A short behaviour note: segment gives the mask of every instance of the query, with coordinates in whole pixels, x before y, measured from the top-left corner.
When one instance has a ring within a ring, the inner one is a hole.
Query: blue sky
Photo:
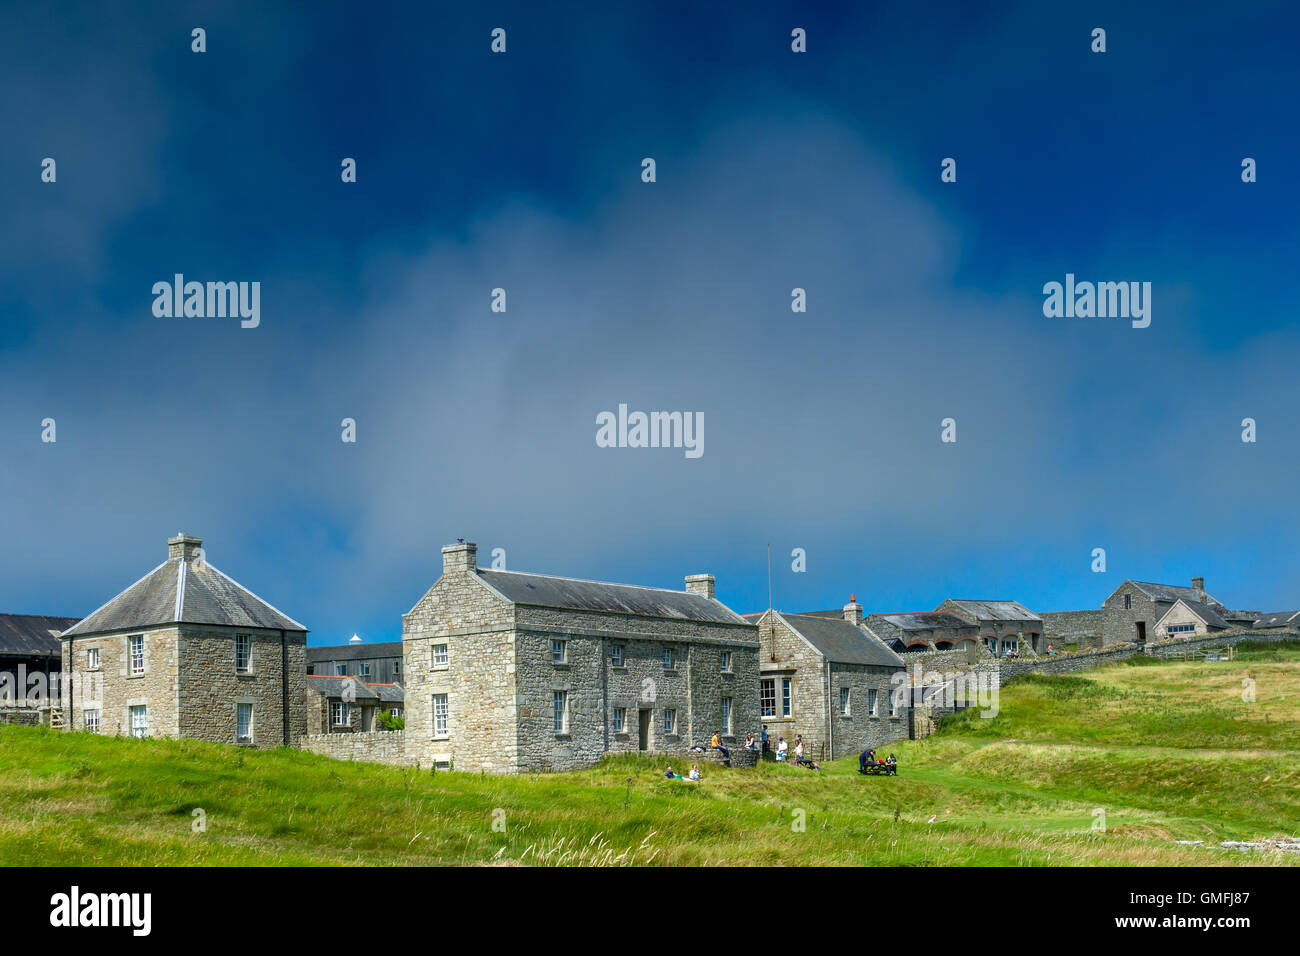
[[[211,562],[311,628],[313,643],[398,637],[401,616],[439,576],[440,546],[461,536],[506,551],[508,568],[674,587],[690,572],[713,571],[721,599],[742,613],[767,607],[766,547],[772,545],[775,606],[792,611],[843,605],[851,592],[870,610],[930,609],[947,597],[1016,599],[1039,611],[1095,606],[1126,577],[1184,584],[1197,573],[1230,606],[1266,610],[1300,607],[1296,478],[1297,219],[1295,11],[1282,2],[1223,10],[1194,4],[659,4],[650,9],[531,4],[315,5],[141,4],[108,17],[97,4],[7,4],[1,14],[0,438],[4,443],[0,610],[84,615],[159,562],[169,534],[201,534]],[[1065,276],[1153,283],[1152,326],[1138,331],[1123,320],[1044,318],[1041,287]],[[706,453],[596,447],[594,416],[618,406],[703,412]],[[194,280],[261,282],[262,323],[153,316],[151,286],[179,272]],[[488,52],[492,28],[507,29],[507,54]],[[358,182],[340,182],[342,157],[357,158]],[[794,286],[808,290],[808,313],[789,311]],[[958,420],[957,443],[939,442],[942,418]],[[808,53],[790,52],[792,28],[808,30]],[[958,182],[940,183],[939,162],[956,158]],[[189,51],[193,27],[207,29],[207,53]],[[657,159],[658,182],[639,181],[644,156]],[[494,287],[507,289],[508,312],[489,312]],[[1107,53],[1090,52],[1092,28],[1107,29]],[[358,442],[340,442],[342,418],[357,420]],[[1240,181],[1245,156],[1258,160],[1258,183]],[[40,182],[44,157],[58,161],[57,183]],[[1257,420],[1258,442],[1241,442],[1242,418]],[[43,418],[57,420],[57,443],[40,442]],[[1107,549],[1107,573],[1089,570],[1095,547]],[[790,570],[794,547],[806,549],[807,572]]]

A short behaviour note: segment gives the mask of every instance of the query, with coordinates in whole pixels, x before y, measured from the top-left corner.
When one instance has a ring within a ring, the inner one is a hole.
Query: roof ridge
[[[515,571],[501,569],[483,568],[476,567],[475,571],[479,573],[488,572],[498,574],[511,574],[523,576],[549,578],[556,580],[572,581],[577,583],[594,584],[609,586],[624,587],[655,591],[666,591],[670,593],[704,597],[694,592],[669,588],[631,584],[593,579],[584,579],[544,573]]]

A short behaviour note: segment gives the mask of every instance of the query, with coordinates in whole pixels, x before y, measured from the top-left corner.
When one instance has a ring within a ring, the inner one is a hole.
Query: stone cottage
[[[902,659],[862,625],[862,608],[852,596],[842,611],[795,613],[768,610],[758,618],[760,653],[759,705],[761,722],[768,727],[770,745],[774,751],[781,736],[793,749],[797,736],[803,736],[806,753],[817,759],[832,759],[910,737],[910,724],[905,665]]]
[[[201,539],[181,534],[168,540],[168,559],[62,635],[63,713],[65,728],[117,735],[183,737],[257,747],[292,745],[306,730],[305,695],[305,628],[209,564],[204,557]]]
[[[715,598],[713,575],[690,575],[682,591],[477,568],[475,544],[463,541],[443,548],[443,575],[403,618],[403,661],[407,755],[427,766],[494,772],[547,771],[589,767],[608,752],[681,751],[720,730],[728,746],[735,746],[747,730],[757,731],[758,631]]]
[[[355,635],[347,644],[312,647],[307,648],[307,671],[309,675],[328,676],[358,676],[363,682],[386,683],[401,683],[402,645],[400,641],[365,644],[359,636]]]
[[[1152,632],[1156,625],[1179,599],[1212,608],[1217,612],[1225,606],[1204,591],[1204,577],[1193,577],[1191,588],[1126,580],[1104,600],[1101,642],[1103,646],[1132,642],[1143,643],[1154,638]]]
[[[403,716],[403,687],[392,683],[368,683],[355,677],[332,677],[308,675],[306,679],[306,725],[308,734],[360,733],[381,730],[377,720],[379,713],[388,712],[395,717]]]
[[[936,610],[942,613],[949,613],[977,626],[980,639],[994,656],[1003,657],[1009,649],[1021,655],[1045,653],[1047,644],[1043,639],[1043,623],[1040,617],[1018,602],[1005,600],[993,601],[951,600],[942,603]]]
[[[891,613],[874,613],[865,618],[865,625],[879,640],[898,653],[920,652],[932,650],[962,650],[966,643],[979,640],[979,625],[955,614],[943,612],[895,612]]]

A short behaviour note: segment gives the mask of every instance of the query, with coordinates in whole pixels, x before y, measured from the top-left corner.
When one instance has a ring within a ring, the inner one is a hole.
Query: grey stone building
[[[377,720],[379,713],[388,712],[397,717],[403,716],[404,691],[400,685],[391,683],[369,683],[354,677],[329,677],[308,675],[306,679],[306,732],[312,735],[321,734],[371,732],[382,729]]]
[[[978,601],[950,599],[942,603],[936,611],[951,614],[977,626],[979,638],[995,656],[1003,657],[1009,648],[1019,654],[1042,653],[1046,651],[1046,643],[1043,639],[1043,623],[1040,617],[1016,601]]]
[[[865,626],[881,641],[897,653],[912,653],[933,650],[960,650],[965,643],[979,639],[979,625],[953,613],[941,612],[896,612],[892,613],[873,613],[865,619]]]
[[[206,562],[199,538],[181,535],[168,539],[168,559],[62,635],[63,715],[65,728],[117,735],[183,737],[260,747],[291,745],[305,732],[306,629]]]
[[[1292,611],[1274,612],[1260,615],[1252,626],[1257,629],[1281,629],[1300,630],[1300,610]]]
[[[398,641],[367,644],[355,635],[349,643],[342,645],[332,645],[307,648],[307,673],[311,675],[332,677],[351,676],[360,678],[363,682],[378,683],[401,683],[402,643]]]
[[[1217,610],[1206,604],[1179,598],[1156,623],[1151,636],[1156,641],[1179,637],[1198,636],[1226,630],[1239,625],[1230,622]],[[1232,612],[1223,609],[1225,615],[1232,616]]]
[[[818,759],[832,759],[910,737],[909,701],[904,661],[862,625],[862,607],[852,598],[842,611],[826,611],[801,614],[768,610],[759,617],[760,656],[759,709],[761,721],[768,729],[772,750],[784,736],[792,751],[797,738],[802,735],[806,753]]]
[[[690,575],[681,591],[477,568],[475,544],[462,542],[443,548],[443,575],[403,618],[403,663],[407,754],[426,766],[494,772],[547,771],[591,766],[607,753],[626,751],[679,751],[706,741],[718,729],[731,747],[749,730],[757,731],[758,630],[715,599],[713,575]]]
[[[1218,612],[1226,607],[1205,591],[1203,577],[1193,577],[1191,587],[1156,584],[1131,580],[1126,580],[1103,601],[1102,608],[1106,612],[1102,625],[1101,644],[1105,646],[1130,642],[1144,643],[1154,639],[1152,632],[1159,621],[1179,599],[1203,605]]]

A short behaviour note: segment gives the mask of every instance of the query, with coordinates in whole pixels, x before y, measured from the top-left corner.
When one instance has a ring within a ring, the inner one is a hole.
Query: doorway
[[[640,751],[649,751],[651,721],[653,712],[649,709],[640,709],[639,714],[638,747]]]
[[[1138,621],[1136,624],[1136,640],[1138,644],[1144,644],[1146,641],[1145,621]]]

